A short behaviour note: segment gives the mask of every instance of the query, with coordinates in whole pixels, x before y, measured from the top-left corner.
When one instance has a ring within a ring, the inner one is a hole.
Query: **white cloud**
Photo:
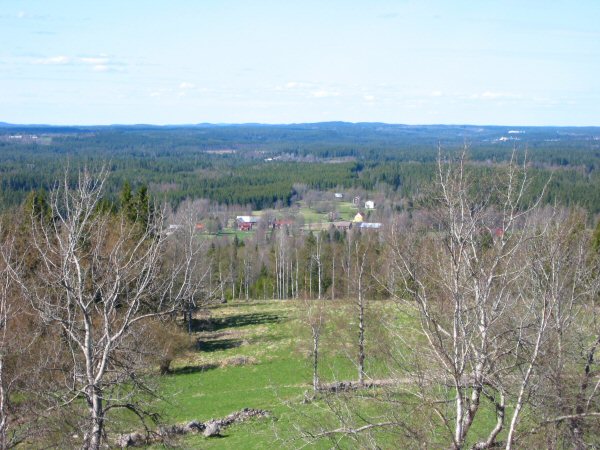
[[[363,98],[365,101],[371,102],[375,100],[375,96],[371,95],[364,95]]]
[[[108,56],[102,54],[97,56],[72,57],[64,55],[59,55],[29,60],[31,64],[38,65],[66,65],[83,67],[87,67],[95,72],[106,72],[118,69],[119,64],[110,59]]]
[[[65,65],[69,64],[74,65],[79,65],[92,66],[93,70],[107,70],[112,63],[108,57],[86,57],[74,58],[63,55],[57,55],[34,60],[32,64],[41,65]]]
[[[43,20],[48,18],[48,16],[46,15],[33,14],[33,13],[24,10],[20,10],[15,14],[9,14],[11,15],[6,14],[0,15],[1,18],[8,18],[12,19],[16,17],[17,19],[22,20]]]
[[[440,97],[444,94],[441,91],[437,90],[436,91],[432,91],[430,94],[431,97]]]
[[[79,61],[86,64],[95,65],[105,65],[110,62],[109,58],[105,57],[81,57],[83,58],[79,58]]]
[[[60,56],[55,56],[38,59],[34,61],[34,64],[49,65],[59,65],[70,64],[72,60],[71,59],[70,57],[62,55],[58,55]]]
[[[280,92],[287,92],[296,95],[313,98],[320,98],[337,97],[341,96],[344,90],[342,86],[329,84],[321,84],[312,82],[298,81],[290,81],[281,85],[275,86],[274,90]]]
[[[181,82],[179,86],[180,89],[191,89],[195,88],[195,84],[188,82]]]
[[[521,99],[522,97],[521,95],[513,93],[501,92],[487,91],[478,94],[474,94],[470,96],[471,99],[484,100],[512,99]]]
[[[505,98],[506,96],[505,94],[498,92],[485,91],[478,97],[485,99],[490,99]]]

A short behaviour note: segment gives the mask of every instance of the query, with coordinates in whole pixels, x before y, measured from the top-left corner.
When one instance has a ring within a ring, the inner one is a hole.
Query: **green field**
[[[341,220],[352,220],[358,211],[358,208],[350,202],[336,202],[337,210],[340,215]]]
[[[317,420],[322,424],[327,418],[319,403],[304,404],[305,393],[312,394],[308,328],[300,323],[298,301],[268,301],[247,303],[233,303],[212,308],[208,312],[208,316],[198,316],[194,323],[197,348],[186,353],[172,365],[173,373],[160,379],[162,401],[155,405],[161,412],[163,422],[168,424],[181,423],[195,419],[203,421],[222,417],[246,407],[265,409],[272,413],[269,419],[258,419],[226,428],[221,438],[205,438],[200,435],[186,436],[179,444],[184,448],[238,448],[259,449],[271,446],[277,441],[277,446],[299,447],[302,443],[297,427],[310,429]],[[348,314],[341,314],[329,326],[322,339],[321,381],[356,379],[356,370],[351,359],[354,355],[353,345],[339,345],[340,339],[339,328],[348,328],[347,338],[351,338],[351,322],[340,326],[339,318]],[[382,373],[386,370],[373,359],[366,367],[371,374]],[[312,444],[320,448],[331,448],[331,442],[325,439],[321,444]],[[345,311],[349,306],[335,304],[331,306]]]
[[[199,434],[188,435],[175,441],[178,448],[245,449],[284,448],[333,448],[355,448],[369,445],[347,438],[321,438],[307,444],[301,435],[323,429],[334,429],[340,426],[337,407],[351,405],[350,415],[360,411],[362,417],[353,416],[352,420],[358,425],[389,411],[390,402],[407,421],[420,419],[410,416],[419,409],[410,383],[394,391],[368,390],[339,404],[335,396],[321,394],[307,403],[307,396],[312,397],[310,357],[310,336],[307,325],[303,321],[303,303],[298,301],[264,301],[247,303],[239,302],[215,306],[196,316],[193,322],[195,347],[179,357],[172,366],[172,374],[160,378],[159,382],[162,399],[152,406],[161,413],[162,422],[166,424],[186,423],[192,420],[206,421],[212,418],[220,418],[246,407],[269,410],[271,417],[252,420],[226,428],[219,438],[206,438]],[[354,342],[356,327],[352,314],[352,306],[347,303],[332,302],[321,344],[320,382],[356,379]],[[381,344],[387,338],[381,328],[372,327],[367,333],[367,374],[370,379],[383,379],[394,375],[383,361],[387,357],[375,348],[392,347]],[[401,316],[391,302],[371,302],[370,313],[380,326],[382,318],[390,326],[396,325],[407,330],[414,329],[412,319]],[[379,448],[397,448],[403,441],[396,431],[379,430],[375,433]],[[494,415],[489,407],[478,419],[476,426],[486,429],[493,423]],[[419,339],[413,332],[407,331],[403,341]],[[437,438],[441,446],[448,443],[441,434]],[[168,448],[162,444],[154,444],[153,449]]]
[[[300,201],[299,215],[304,219],[305,224],[320,223],[329,222],[328,213],[319,213],[313,208],[308,207],[304,201]],[[341,201],[334,201],[336,202],[331,202],[333,209],[339,213],[339,220],[345,220],[352,221],[358,210],[351,202]]]

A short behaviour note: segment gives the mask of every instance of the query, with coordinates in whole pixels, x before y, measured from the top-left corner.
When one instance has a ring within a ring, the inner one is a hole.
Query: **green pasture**
[[[354,413],[353,422],[360,425],[389,411],[390,404],[397,408],[397,416],[408,422],[421,420],[419,414],[427,414],[417,402],[416,387],[408,383],[399,389],[384,393],[385,403],[379,389],[372,389],[351,398],[319,395],[313,398],[310,359],[310,333],[305,321],[305,304],[300,301],[265,301],[247,303],[239,302],[216,306],[196,316],[193,323],[195,347],[173,363],[173,373],[160,379],[162,400],[153,405],[160,411],[164,423],[171,424],[222,417],[246,407],[265,409],[271,413],[270,418],[256,419],[226,428],[219,438],[206,438],[200,435],[189,435],[176,441],[179,448],[244,449],[281,448],[299,448],[307,443],[302,438],[303,433],[324,429],[334,429],[340,426],[340,411]],[[356,324],[351,303],[337,302],[330,303],[321,342],[320,375],[322,382],[357,379],[355,357]],[[372,325],[367,330],[367,374],[370,379],[383,379],[397,375],[388,364],[390,350],[400,350],[386,331],[406,333],[402,340],[414,347],[422,338],[415,334],[415,319],[401,314],[391,302],[371,302],[367,323]],[[334,441],[339,448],[355,448],[369,443],[337,437],[312,440],[307,448],[332,448]],[[398,448],[404,438],[397,430],[383,429],[373,432],[381,448]],[[486,411],[478,417],[477,428],[488,429],[495,419],[491,407],[484,405]],[[437,423],[432,430],[434,437],[428,436],[428,443],[438,439],[441,446],[449,442]],[[161,444],[151,448],[167,448]]]

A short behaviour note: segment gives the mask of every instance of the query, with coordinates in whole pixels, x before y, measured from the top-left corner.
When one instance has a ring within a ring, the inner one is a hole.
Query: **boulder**
[[[204,423],[197,421],[194,420],[184,425],[183,429],[184,428],[185,432],[190,433],[196,433],[204,431],[206,427]]]
[[[145,444],[145,436],[138,432],[134,432],[132,433],[126,434],[119,437],[117,441],[117,446],[121,448],[125,448],[132,447],[141,446]]]
[[[219,422],[217,421],[210,421],[205,424],[205,428],[202,434],[206,437],[212,437],[219,436],[221,428]]]

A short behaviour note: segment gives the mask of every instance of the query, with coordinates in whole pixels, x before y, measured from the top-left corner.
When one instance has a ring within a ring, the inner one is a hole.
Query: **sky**
[[[0,0],[0,122],[92,125],[96,124],[289,123],[331,121],[443,124],[550,125],[600,126],[600,0],[536,1],[462,0],[271,0],[77,0]]]

